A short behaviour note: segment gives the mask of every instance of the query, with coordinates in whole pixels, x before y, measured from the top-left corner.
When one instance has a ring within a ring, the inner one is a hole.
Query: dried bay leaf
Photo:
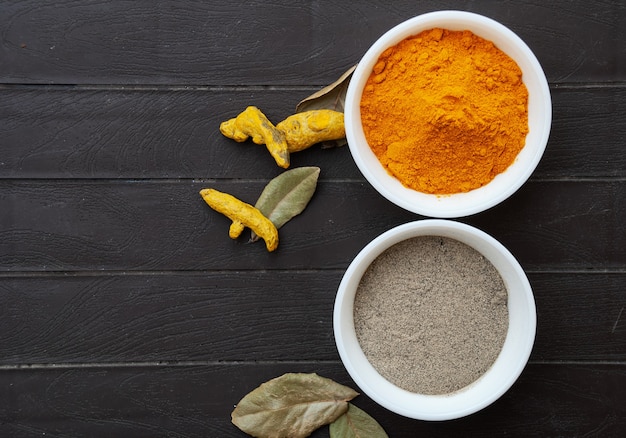
[[[313,373],[288,373],[264,383],[244,397],[237,405],[231,415],[232,423],[241,430],[255,437],[262,438],[290,438],[307,437],[315,430],[324,425],[331,423],[347,411],[348,401],[359,395],[355,390]]]
[[[324,109],[328,109],[336,111],[343,112],[345,103],[345,97],[350,79],[357,65],[354,65],[343,74],[336,81],[307,97],[297,104],[296,109],[297,113],[311,110]]]
[[[330,438],[388,438],[387,434],[379,423],[368,414],[359,408],[348,402],[349,407],[347,411],[331,424],[329,430],[330,434]]]
[[[270,181],[265,187],[255,205],[276,227],[278,229],[295,216],[301,213],[306,207],[315,192],[320,171],[319,167],[312,166],[296,168],[284,172]],[[254,241],[259,240],[257,236],[253,234],[251,240]]]

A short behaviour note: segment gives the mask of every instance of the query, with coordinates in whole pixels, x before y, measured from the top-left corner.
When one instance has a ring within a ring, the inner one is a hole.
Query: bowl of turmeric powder
[[[460,11],[438,11],[411,18],[388,31],[369,48],[354,71],[348,87],[344,108],[346,136],[351,153],[360,171],[375,189],[394,204],[421,215],[442,218],[463,217],[484,211],[507,199],[525,183],[537,166],[544,152],[551,128],[552,106],[547,79],[537,58],[520,37],[499,22],[477,14]]]

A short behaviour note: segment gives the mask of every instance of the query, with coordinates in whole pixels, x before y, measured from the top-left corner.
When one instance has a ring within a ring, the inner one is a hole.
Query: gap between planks
[[[324,84],[288,85],[241,85],[237,84],[223,85],[191,85],[169,84],[74,84],[52,84],[42,83],[38,84],[22,83],[0,83],[0,90],[11,89],[28,89],[32,90],[41,89],[62,89],[80,91],[155,91],[178,92],[198,91],[209,92],[240,91],[316,91],[325,86]],[[610,88],[626,88],[626,81],[612,81],[608,82],[549,82],[549,88],[555,90],[564,90]]]
[[[152,85],[130,84],[126,85],[122,84],[75,84],[22,84],[0,83],[0,90],[43,90],[92,91],[116,91],[179,92],[199,91],[202,92],[222,92],[226,91],[230,92],[251,91],[317,91],[324,85],[225,85]]]
[[[243,360],[237,361],[142,361],[120,362],[90,363],[47,363],[25,364],[8,364],[0,365],[0,372],[5,371],[57,370],[65,369],[69,370],[74,369],[101,369],[124,368],[159,368],[192,367],[230,366],[251,365],[265,366],[280,365],[336,365],[341,364],[341,360],[304,360],[300,361],[292,360],[268,360],[264,361],[254,360],[249,361]],[[610,360],[598,361],[536,361],[530,360],[527,365],[566,366],[614,366],[619,367],[626,366],[626,361],[608,361]]]
[[[263,366],[296,364],[301,365],[306,364],[317,365],[321,364],[332,365],[342,363],[338,360],[305,360],[301,361],[287,360],[283,361],[277,360],[254,360],[248,361],[244,360],[232,361],[141,361],[119,362],[91,363],[44,363],[22,364],[8,364],[0,365],[0,371],[31,370],[83,369],[131,368],[156,368],[179,367],[200,367],[221,366],[258,365]]]
[[[98,270],[72,271],[0,271],[0,279],[5,278],[16,278],[31,277],[35,278],[50,277],[59,277],[63,278],[76,277],[102,277],[106,276],[111,277],[117,276],[121,277],[160,276],[198,276],[235,273],[239,272],[252,273],[274,273],[307,274],[318,272],[330,272],[343,273],[347,269],[341,268],[332,268],[322,269],[319,268],[315,269],[261,269],[197,270]],[[570,274],[603,275],[607,274],[614,275],[621,275],[626,274],[626,268],[621,268],[617,269],[565,269],[541,270],[525,269],[526,274]]]

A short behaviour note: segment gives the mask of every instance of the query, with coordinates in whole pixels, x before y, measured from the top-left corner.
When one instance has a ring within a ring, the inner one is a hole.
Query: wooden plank
[[[553,109],[552,128],[546,150],[539,165],[533,174],[533,178],[566,178],[570,179],[581,178],[611,177],[626,178],[626,156],[623,152],[623,140],[626,136],[626,125],[619,120],[626,120],[626,87],[609,87],[571,88],[558,88],[551,90]]]
[[[268,90],[261,89],[149,90],[45,88],[43,92],[37,87],[3,89],[0,104],[0,141],[1,147],[0,178],[272,178],[279,170],[263,146],[248,143],[239,144],[221,135],[218,128],[221,122],[236,115],[248,105],[258,106],[276,123],[292,113],[297,102],[311,93],[315,88]],[[569,178],[626,177],[626,155],[622,153],[626,129],[626,88],[617,86],[553,89],[554,116],[551,137],[545,154],[533,178]],[[322,150],[316,146],[309,150],[292,155],[292,167],[316,165],[322,169],[322,178],[360,179],[361,175],[354,164],[347,147]]]
[[[144,437],[165,436],[186,437],[197,436],[246,437],[230,423],[230,413],[237,402],[247,393],[263,382],[286,372],[314,372],[357,389],[340,363],[291,362],[267,364],[210,364],[202,366],[99,368],[16,370],[0,371],[0,386],[4,395],[0,401],[0,434],[13,437],[50,436],[85,436],[96,437],[123,436]],[[622,365],[541,364],[528,366],[514,386],[495,403],[471,416],[448,422],[424,422],[395,415],[375,404],[366,395],[359,395],[353,402],[378,420],[391,437],[417,436],[478,437],[491,437],[503,434],[514,436],[619,436],[626,427],[626,392],[620,389],[626,385],[626,368]],[[328,428],[316,431],[313,437],[328,437]]]
[[[335,293],[340,280],[339,272],[235,272],[73,277],[59,276],[36,278],[0,278],[0,339],[1,363],[40,363],[205,360],[280,360],[306,358],[312,360],[337,359],[332,332],[332,316]]]
[[[626,272],[616,274],[594,273],[530,273],[529,278],[535,295],[538,323],[537,334],[531,360],[595,361],[612,360],[624,362],[624,354],[626,347]]]
[[[620,225],[626,213],[626,196],[622,182],[609,180],[583,182],[563,181],[549,182],[530,182],[505,202],[485,213],[467,218],[467,222],[484,230],[501,241],[527,270],[581,269],[596,270],[623,269],[626,256],[624,241],[626,230]]]
[[[136,362],[271,360],[338,360],[333,334],[332,315],[335,296],[343,271],[247,271],[137,275],[132,274],[75,276],[67,275],[50,275],[31,277],[0,277],[0,364],[93,363]],[[537,304],[538,328],[531,361],[626,361],[626,273],[540,273],[530,272],[529,276]]]
[[[3,1],[0,19],[3,42],[0,54],[0,83],[112,84],[148,84],[275,85],[328,84],[360,59],[370,45],[389,28],[415,15],[440,9],[458,9],[458,2],[425,1],[418,4],[407,0],[382,5],[377,2],[350,4],[325,0],[296,7],[291,1],[210,3],[142,0],[131,3],[104,3],[96,0],[53,2],[27,0],[18,2]],[[501,22],[520,35],[535,52],[552,82],[580,82],[623,81],[625,71],[619,55],[624,55],[625,23],[624,5],[619,2],[572,2],[561,0],[547,3],[520,4],[512,1],[467,3],[460,8],[484,14]],[[571,29],[585,29],[577,33]]]
[[[227,235],[230,220],[206,206],[198,193],[202,187],[212,187],[232,194],[247,202],[254,203],[266,183],[258,181],[157,182],[151,181],[52,181],[0,180],[0,271],[46,271],[260,269],[344,269],[361,248],[378,235],[394,226],[421,218],[390,204],[365,183],[333,180],[319,183],[314,197],[305,211],[281,228],[279,250],[269,254],[262,243],[247,246],[245,237],[233,242]],[[488,232],[508,247],[526,269],[536,270],[563,269],[623,269],[626,264],[626,231],[622,225],[626,212],[625,181],[609,181],[584,182],[570,181],[530,182],[510,199],[486,212],[462,220]]]
[[[317,89],[265,90],[260,89],[206,90],[126,90],[120,89],[76,90],[69,88],[13,88],[4,89],[0,103],[0,143],[3,154],[0,163],[0,177],[15,178],[272,178],[281,171],[264,146],[249,142],[239,143],[225,137],[219,131],[220,123],[235,116],[249,105],[258,106],[275,124],[292,114],[297,103]],[[323,169],[322,177],[347,178],[360,176],[347,147],[320,150],[322,146],[315,146],[310,149],[291,155],[292,167],[315,165]]]

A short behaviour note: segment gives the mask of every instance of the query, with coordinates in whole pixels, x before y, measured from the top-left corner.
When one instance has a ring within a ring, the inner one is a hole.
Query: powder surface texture
[[[449,194],[465,192],[484,186],[511,165],[525,144],[528,131],[528,92],[522,80],[522,72],[516,62],[490,42],[468,31],[453,31],[436,28],[408,38],[388,49],[380,56],[365,86],[360,103],[362,125],[368,144],[386,170],[406,186],[420,192],[435,194]]]
[[[410,239],[394,245],[381,254],[366,271],[357,290],[354,307],[354,322],[358,341],[367,358],[380,374],[395,385],[412,392],[424,394],[439,394],[452,393],[474,382],[490,368],[501,350],[508,330],[508,293],[501,277],[493,265],[476,250],[461,242],[443,237],[425,236]]]

